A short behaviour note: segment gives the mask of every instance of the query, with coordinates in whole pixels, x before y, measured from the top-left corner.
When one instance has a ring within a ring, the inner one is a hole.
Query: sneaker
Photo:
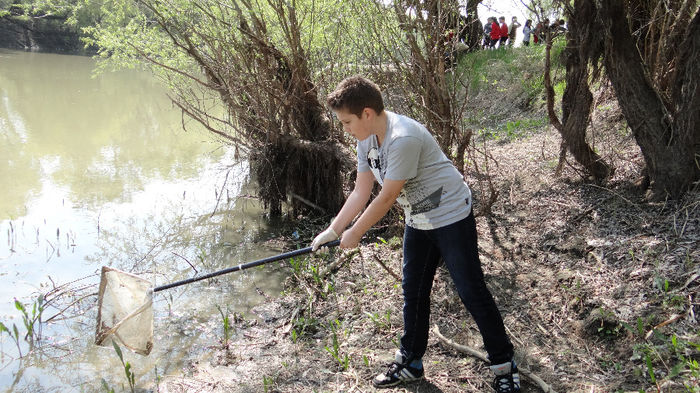
[[[514,361],[505,363],[489,366],[496,376],[494,380],[493,387],[496,393],[520,393],[520,380],[517,367]]]
[[[401,353],[400,351],[397,351],[394,362],[391,363],[387,372],[377,375],[373,380],[373,385],[378,388],[392,387],[401,384],[420,380],[424,377],[424,372],[421,360],[414,360],[407,364],[406,359]]]

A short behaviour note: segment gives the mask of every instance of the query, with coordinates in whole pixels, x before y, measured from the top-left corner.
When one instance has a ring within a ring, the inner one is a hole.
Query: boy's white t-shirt
[[[400,195],[397,200],[404,210],[406,225],[418,229],[425,230],[439,228],[453,223],[467,217],[471,211],[471,193],[462,176],[442,151],[433,137],[423,125],[412,119],[386,110],[387,117],[387,128],[383,144],[379,146],[376,135],[372,135],[364,140],[357,143],[358,165],[358,172],[372,171],[378,182],[383,185],[383,179],[406,180]]]

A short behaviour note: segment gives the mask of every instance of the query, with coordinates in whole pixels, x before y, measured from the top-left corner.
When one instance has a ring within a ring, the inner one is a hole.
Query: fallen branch
[[[354,256],[359,253],[359,248],[347,252],[343,255],[339,256],[334,262],[330,264],[324,269],[320,272],[319,276],[324,278],[331,272],[339,268],[343,264],[348,261]]]
[[[647,340],[651,337],[654,332],[655,331],[660,328],[675,322],[683,318],[684,314],[673,314],[670,318],[656,325],[650,330],[646,333],[645,338]]]
[[[693,275],[685,282],[684,286],[683,284],[680,288],[675,289],[674,292],[680,292],[680,291],[685,289],[686,288],[694,281],[700,277],[700,270],[699,270],[694,274],[690,273]]]
[[[400,277],[385,265],[376,255],[377,254],[373,254],[373,257],[375,260],[377,262],[392,276],[398,281],[400,282],[402,281]]]
[[[292,198],[296,199],[310,207],[317,210],[322,213],[326,213],[326,210],[310,201],[292,192],[289,193]]]
[[[455,341],[450,340],[441,334],[437,325],[434,325],[433,330],[437,336],[443,343],[452,348],[488,363],[487,355],[474,349],[454,342]],[[518,372],[535,383],[546,393],[556,393],[551,387],[535,374],[524,368],[518,368]]]

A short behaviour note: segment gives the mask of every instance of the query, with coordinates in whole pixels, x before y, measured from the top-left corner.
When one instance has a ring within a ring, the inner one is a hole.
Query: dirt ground
[[[535,374],[554,392],[696,391],[699,381],[688,364],[698,360],[698,278],[700,270],[700,193],[698,185],[680,201],[646,203],[634,184],[642,165],[642,156],[625,128],[599,126],[591,143],[616,167],[616,175],[606,184],[591,184],[573,163],[566,164],[560,177],[553,174],[559,158],[559,136],[549,128],[509,143],[490,142],[479,147],[493,158],[491,172],[499,195],[489,214],[477,216],[482,264],[487,282],[501,310],[521,368]],[[401,259],[400,238],[374,232],[368,234],[359,250],[310,259],[288,279],[285,293],[254,309],[259,318],[235,321],[236,332],[229,343],[190,365],[184,376],[165,376],[157,389],[162,392],[375,392],[370,379],[390,362],[402,330],[400,273]],[[486,363],[447,345],[432,331],[425,359],[425,381],[383,391],[424,393],[491,392],[491,376]],[[439,269],[432,295],[432,322],[448,340],[484,352],[479,332],[458,298],[447,271]],[[523,392],[541,392],[545,388],[523,376]],[[467,179],[478,201],[483,196],[477,179]],[[673,365],[685,362],[686,367],[676,370]]]

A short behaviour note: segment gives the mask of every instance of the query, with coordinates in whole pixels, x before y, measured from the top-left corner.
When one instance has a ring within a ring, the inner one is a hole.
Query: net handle
[[[204,275],[182,280],[156,287],[153,289],[153,293],[206,279],[233,272],[247,269],[273,262],[306,254],[312,252],[312,247],[307,247],[305,248],[269,257],[248,263],[242,264],[218,271],[210,273]],[[324,244],[320,247],[334,247],[340,245],[340,240],[336,240]]]

